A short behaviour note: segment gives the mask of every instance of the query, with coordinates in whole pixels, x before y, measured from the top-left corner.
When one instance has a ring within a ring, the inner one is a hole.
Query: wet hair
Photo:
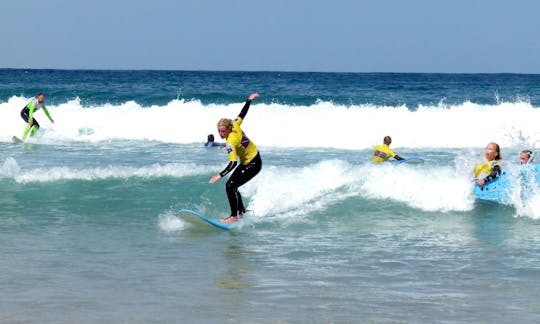
[[[232,129],[233,125],[233,121],[231,119],[223,118],[221,119],[220,119],[217,125],[218,126],[225,126],[229,129]]]
[[[500,148],[498,144],[493,142],[492,142],[487,145],[492,144],[494,144],[496,148],[497,156],[496,155],[495,160],[499,160],[502,159],[500,152]]]
[[[207,138],[208,143],[209,142],[213,142],[215,141],[214,136],[213,134],[209,134]]]
[[[527,157],[529,161],[531,161],[533,156],[533,152],[530,150],[523,150],[519,153],[523,154],[527,154]]]
[[[383,143],[387,145],[390,145],[392,141],[391,137],[389,136],[385,136],[383,140]]]

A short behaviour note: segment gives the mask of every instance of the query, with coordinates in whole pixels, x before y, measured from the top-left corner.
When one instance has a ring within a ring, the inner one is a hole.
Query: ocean
[[[490,141],[499,143],[506,169],[518,169],[520,150],[540,147],[540,75],[506,74],[432,74],[56,70],[0,69],[0,323],[147,323],[531,323],[540,321],[540,192],[537,187],[526,202],[517,195],[511,204],[503,205],[477,201],[473,193],[472,171]],[[220,118],[234,118],[251,92],[259,92],[241,127],[258,147],[264,164],[261,173],[240,189],[249,212],[237,230],[229,232],[190,222],[176,212],[186,207],[215,218],[228,216],[225,179],[212,185],[207,181],[227,165],[226,151],[203,147],[208,133],[218,137],[216,125]],[[25,144],[11,142],[14,135],[21,137],[25,126],[19,112],[38,92],[46,92],[46,105],[55,123],[50,123],[42,110],[35,115],[42,129]],[[391,148],[402,157],[422,157],[424,164],[371,164],[373,149],[387,134],[393,137]]]

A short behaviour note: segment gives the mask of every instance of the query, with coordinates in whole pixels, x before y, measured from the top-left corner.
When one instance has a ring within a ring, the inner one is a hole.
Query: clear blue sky
[[[226,70],[372,72],[489,72],[540,73],[540,0],[255,0],[0,0],[0,68],[119,69]]]

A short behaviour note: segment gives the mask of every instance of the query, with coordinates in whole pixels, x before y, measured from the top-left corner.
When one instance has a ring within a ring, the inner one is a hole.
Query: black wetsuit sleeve
[[[501,169],[499,165],[495,165],[493,168],[492,172],[487,176],[484,178],[484,182],[486,183],[491,181],[497,177],[497,176],[501,174]]]
[[[239,117],[243,119],[246,115],[249,109],[251,102],[253,101],[249,99],[248,98],[244,106],[238,116]]]
[[[399,161],[402,160],[406,160],[404,158],[399,156],[399,155],[396,154],[394,158]]]
[[[229,163],[225,168],[224,170],[219,173],[221,177],[223,177],[233,170],[236,166],[237,165],[237,161],[229,161]]]

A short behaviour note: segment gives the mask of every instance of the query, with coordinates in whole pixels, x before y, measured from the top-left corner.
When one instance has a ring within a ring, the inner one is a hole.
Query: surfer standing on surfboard
[[[383,140],[383,144],[377,145],[375,146],[374,151],[374,156],[372,162],[374,163],[378,163],[385,162],[390,158],[394,158],[399,161],[399,160],[403,160],[405,159],[401,157],[394,153],[389,147],[390,143],[391,145],[392,140],[390,136],[385,136]]]
[[[21,116],[26,123],[28,123],[22,137],[22,141],[24,142],[29,132],[31,137],[35,135],[38,130],[40,126],[36,119],[33,117],[34,113],[43,108],[43,110],[50,121],[54,124],[54,122],[44,104],[45,97],[45,93],[39,93],[34,99],[23,108],[21,112]]]
[[[237,118],[233,120],[224,118],[218,122],[217,127],[220,137],[226,140],[226,148],[229,158],[229,162],[225,169],[210,179],[208,183],[213,184],[232,171],[234,171],[226,183],[226,191],[230,206],[231,212],[230,216],[220,220],[228,224],[234,222],[245,213],[245,208],[238,188],[249,181],[259,173],[262,167],[262,161],[256,145],[249,139],[240,127],[249,109],[252,100],[260,95],[256,93],[252,93],[249,97]],[[237,165],[240,158],[240,165]]]

